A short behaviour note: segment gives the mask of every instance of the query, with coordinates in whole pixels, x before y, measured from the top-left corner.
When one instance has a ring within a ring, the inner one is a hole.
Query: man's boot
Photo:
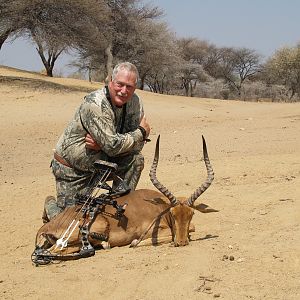
[[[48,222],[58,214],[62,211],[61,210],[57,205],[57,204],[56,200],[54,196],[47,196],[45,200],[44,209],[42,217],[43,222],[46,223]]]

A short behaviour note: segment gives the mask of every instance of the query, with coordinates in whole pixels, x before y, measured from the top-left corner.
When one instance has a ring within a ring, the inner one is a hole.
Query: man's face
[[[113,81],[110,81],[109,86],[110,94],[112,102],[115,106],[120,107],[126,103],[130,100],[135,90],[136,86],[136,78],[137,80],[135,73],[131,72],[129,72],[126,70],[120,70]]]

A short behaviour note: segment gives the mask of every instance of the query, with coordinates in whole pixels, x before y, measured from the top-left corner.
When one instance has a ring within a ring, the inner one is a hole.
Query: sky
[[[150,0],[144,1],[161,8],[164,12],[164,16],[162,20],[167,22],[171,30],[176,33],[177,37],[195,37],[201,40],[205,40],[219,47],[244,47],[256,50],[264,58],[268,58],[277,50],[285,46],[292,47],[296,46],[300,41],[300,20],[299,16],[300,8],[300,0],[183,0]],[[31,71],[40,71],[44,68],[33,44],[20,38],[19,39],[5,43],[0,51],[0,65],[4,65]],[[66,66],[73,58],[69,55],[65,55],[58,59],[55,68],[55,72],[66,76],[72,70]]]

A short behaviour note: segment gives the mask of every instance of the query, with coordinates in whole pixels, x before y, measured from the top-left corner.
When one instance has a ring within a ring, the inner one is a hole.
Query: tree
[[[47,75],[52,76],[54,64],[58,57],[62,52],[75,47],[79,44],[82,44],[87,33],[92,40],[92,38],[99,39],[103,37],[103,34],[99,33],[99,28],[104,25],[107,20],[105,6],[103,1],[93,0],[78,1],[76,0],[49,0],[45,1],[41,0],[34,0],[35,9],[31,11],[31,19],[35,21],[29,32],[37,45],[37,50],[47,71]]]
[[[26,4],[19,0],[1,0],[0,3],[0,50],[6,40],[10,37],[16,36],[26,30],[25,22],[24,18],[24,12]]]
[[[286,47],[278,50],[267,62],[264,69],[265,79],[268,83],[275,83],[284,85],[288,89],[290,93],[290,100],[295,97],[297,93],[299,98],[300,94],[300,44],[296,47]]]
[[[139,47],[140,35],[145,22],[159,17],[163,14],[157,7],[153,7],[149,5],[145,5],[136,0],[102,0],[105,7],[105,16],[106,20],[104,24],[100,22],[101,16],[92,19],[89,29],[90,34],[85,34],[80,40],[80,34],[76,48],[79,54],[80,59],[85,68],[94,70],[99,69],[103,70],[104,65],[105,75],[106,79],[110,78],[114,64],[118,63],[121,60],[127,60],[135,56]],[[131,61],[136,62],[136,60]]]
[[[209,68],[210,64],[210,55],[208,49],[213,45],[209,45],[206,41],[202,41],[196,38],[183,38],[177,40],[181,58],[180,69],[181,85],[185,92],[185,96],[194,96],[194,92],[198,83],[208,80],[209,76],[205,69],[205,68]]]
[[[105,2],[109,11],[108,15],[110,19],[106,25],[106,29],[104,33],[107,43],[105,49],[106,70],[108,78],[111,76],[113,63],[115,58],[123,60],[131,56],[134,51],[135,53],[136,42],[136,38],[138,35],[140,28],[144,22],[158,18],[162,15],[162,11],[157,7],[153,7],[148,4],[148,5],[141,4],[139,0],[105,0]]]
[[[139,31],[135,36],[133,43],[135,46],[128,54],[127,59],[135,63],[138,68],[141,80],[140,87],[142,90],[147,85],[153,92],[162,93],[167,93],[170,89],[171,78],[174,79],[174,74],[178,64],[179,57],[174,35],[168,28],[167,24],[162,22],[155,22],[152,20],[147,20],[138,24]],[[166,51],[166,49],[170,49],[172,51]]]
[[[3,25],[0,34],[0,43],[10,36],[15,37],[19,34],[31,39],[37,45],[36,49],[41,58],[47,72],[47,76],[53,76],[53,69],[55,62],[61,53],[81,43],[86,34],[90,34],[90,38],[94,37],[97,32],[95,29],[99,28],[104,25],[107,20],[105,11],[106,7],[103,1],[97,0],[84,0],[80,1],[74,0],[14,0],[10,1],[3,1],[0,6],[1,12],[0,24]]]
[[[231,89],[237,92],[240,97],[243,84],[247,79],[249,79],[258,73],[261,69],[260,59],[260,55],[254,50],[249,49],[245,48],[222,48],[219,55],[217,76],[225,79],[225,80]]]

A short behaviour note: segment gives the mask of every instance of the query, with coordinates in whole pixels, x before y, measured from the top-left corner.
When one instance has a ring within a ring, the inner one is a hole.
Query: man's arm
[[[110,156],[114,156],[133,151],[139,151],[143,148],[144,140],[141,130],[137,128],[133,128],[125,133],[118,133],[116,130],[114,113],[111,108],[109,102],[105,103],[103,102],[99,105],[93,98],[100,95],[91,95],[81,106],[79,110],[81,122],[84,128],[91,137],[87,136],[86,146],[94,150],[99,151],[99,149]],[[149,133],[149,126],[144,118],[142,122],[147,134]]]
[[[90,134],[87,134],[85,138],[85,144],[86,148],[87,148],[91,149],[95,151],[99,151],[101,150],[101,146],[97,144],[97,143]],[[144,139],[148,138],[148,137],[150,133],[150,126],[146,119],[145,115],[144,115],[141,120],[140,125],[143,129],[144,127],[145,134],[146,132]]]

